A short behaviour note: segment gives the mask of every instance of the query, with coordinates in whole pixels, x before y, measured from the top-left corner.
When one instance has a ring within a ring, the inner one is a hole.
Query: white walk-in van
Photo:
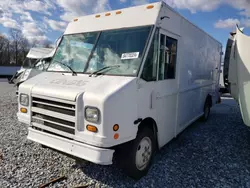
[[[231,32],[227,44],[225,60],[224,77],[226,85],[233,98],[238,102],[243,120],[246,125],[250,128],[250,65],[249,61],[250,57],[249,49],[250,45],[250,37],[243,33],[243,28],[239,28],[237,25],[236,32]]]
[[[181,16],[163,2],[76,18],[67,28],[47,71],[32,78],[20,85],[18,119],[28,125],[28,139],[65,153],[97,164],[108,165],[113,164],[114,158],[118,160],[118,164],[130,176],[137,179],[146,174],[150,166],[155,151],[162,147],[194,121],[200,118],[207,119],[211,108],[219,99],[219,81],[222,47],[220,43]]]

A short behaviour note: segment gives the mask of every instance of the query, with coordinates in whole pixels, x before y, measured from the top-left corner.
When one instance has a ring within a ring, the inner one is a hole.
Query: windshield
[[[80,73],[91,73],[99,70],[105,67],[111,67],[109,66],[119,65],[114,68],[106,69],[102,72],[103,74],[120,75],[136,75],[139,69],[142,58],[143,53],[151,30],[151,25],[146,27],[132,28],[88,33],[69,35],[64,36],[50,65],[47,71],[60,71],[69,72],[68,68],[62,65],[61,63],[66,64],[72,68],[75,72]]]

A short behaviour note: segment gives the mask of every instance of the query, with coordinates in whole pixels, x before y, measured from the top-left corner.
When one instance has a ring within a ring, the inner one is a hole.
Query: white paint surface
[[[194,121],[202,115],[205,102],[208,95],[211,95],[213,104],[218,100],[220,60],[222,47],[220,43],[182,17],[166,5],[161,3],[155,3],[153,9],[147,9],[147,5],[122,10],[122,15],[115,15],[116,11],[112,11],[110,17],[105,17],[103,12],[100,18],[97,18],[93,15],[79,18],[77,22],[70,23],[64,34],[70,34],[128,27],[132,27],[146,25],[154,25],[161,28],[160,33],[172,38],[178,40],[176,76],[175,79],[171,79],[151,82],[147,82],[141,79],[140,75],[136,77],[113,76],[103,75],[90,77],[85,74],[79,74],[75,76],[68,74],[45,72],[27,81],[20,86],[20,93],[25,93],[32,97],[38,97],[43,99],[66,104],[74,104],[76,107],[75,128],[74,141],[88,144],[96,147],[109,148],[132,140],[136,138],[138,129],[138,125],[134,125],[134,121],[140,118],[144,119],[151,118],[156,122],[158,131],[157,133],[159,146],[163,146]],[[88,122],[85,118],[84,111],[87,106],[95,107],[99,109],[100,113],[100,118],[99,122],[95,123]],[[56,149],[78,156],[77,154],[64,150],[62,145],[58,141],[58,145],[53,142],[45,141],[45,137],[40,137],[37,142],[44,143]],[[100,151],[99,155],[93,151],[93,160],[83,153],[82,157],[95,163],[98,156],[103,156],[97,160],[107,163],[105,154]],[[23,122],[31,122],[31,111],[24,115],[18,112],[19,120]],[[119,139],[115,141],[113,127],[114,124],[119,124]],[[86,130],[88,124],[98,127],[98,133],[92,133]],[[69,121],[73,121],[62,114],[59,117]],[[164,16],[168,16],[170,19],[160,19]],[[54,133],[61,135],[55,128]],[[48,110],[44,110],[44,113],[48,114]],[[143,67],[143,63],[140,71],[141,74]],[[27,108],[31,109],[31,105]]]

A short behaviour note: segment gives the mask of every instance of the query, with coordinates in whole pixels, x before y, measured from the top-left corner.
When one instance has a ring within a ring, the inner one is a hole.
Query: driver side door
[[[158,76],[156,85],[155,89],[156,95],[156,111],[159,139],[159,147],[163,146],[171,140],[175,136],[177,121],[177,117],[178,93],[178,73],[177,64],[178,66],[177,57],[177,51],[179,36],[173,34],[165,30],[160,30],[159,41],[159,55],[158,72]]]

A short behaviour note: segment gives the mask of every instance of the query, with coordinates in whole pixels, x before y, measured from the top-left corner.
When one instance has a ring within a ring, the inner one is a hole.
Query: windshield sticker
[[[121,57],[122,60],[135,59],[139,58],[139,54],[141,53],[137,52],[133,52],[131,53],[123,53]]]

